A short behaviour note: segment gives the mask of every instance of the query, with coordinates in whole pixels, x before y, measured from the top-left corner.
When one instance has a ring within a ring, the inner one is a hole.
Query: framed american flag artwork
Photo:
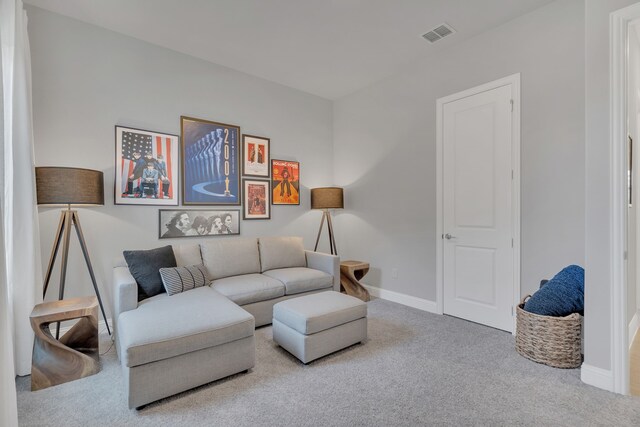
[[[115,126],[116,142],[115,188],[114,197],[115,204],[177,206],[178,200],[179,177],[178,166],[179,136],[125,127]]]

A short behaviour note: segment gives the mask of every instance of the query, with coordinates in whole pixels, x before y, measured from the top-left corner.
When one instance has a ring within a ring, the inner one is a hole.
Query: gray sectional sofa
[[[137,283],[130,273],[124,258],[117,259],[113,271],[113,317],[116,347],[122,365],[128,392],[130,408],[137,408],[154,401],[251,368],[255,365],[254,328],[272,323],[273,304],[291,298],[331,290],[340,291],[339,258],[335,256],[304,250],[302,239],[294,237],[268,237],[264,238],[223,238],[194,244],[172,245],[178,266],[204,264],[209,275],[210,285],[169,296],[166,292],[138,302]]]

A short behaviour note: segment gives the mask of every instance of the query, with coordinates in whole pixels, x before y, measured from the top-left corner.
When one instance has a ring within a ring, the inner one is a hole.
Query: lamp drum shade
[[[37,200],[37,205],[104,205],[104,184],[103,172],[89,169],[65,167],[35,167],[36,178]]]
[[[344,206],[343,189],[338,187],[323,187],[321,188],[317,188],[311,189],[311,209],[330,209],[343,208]]]

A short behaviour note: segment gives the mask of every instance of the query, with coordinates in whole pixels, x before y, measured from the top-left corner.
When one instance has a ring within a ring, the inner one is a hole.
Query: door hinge
[[[511,310],[511,314],[513,318],[514,315],[514,308],[512,305]]]
[[[513,181],[514,178],[514,170],[511,171],[511,177]]]
[[[511,112],[515,111],[514,110],[514,101],[512,98],[510,101]]]
[[[514,246],[514,240],[512,237],[511,242],[512,249]]]

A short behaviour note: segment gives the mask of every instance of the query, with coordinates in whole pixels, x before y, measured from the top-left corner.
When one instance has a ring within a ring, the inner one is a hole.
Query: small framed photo
[[[269,178],[269,168],[270,158],[269,151],[270,139],[268,138],[244,134],[242,137],[243,155],[243,175],[248,176],[264,177]]]
[[[271,163],[272,197],[272,205],[300,205],[300,200],[299,192],[300,184],[300,166],[299,162],[294,161],[278,160],[274,159]]]
[[[240,235],[240,210],[236,209],[227,210],[223,209],[186,210],[174,209],[170,210],[162,209],[159,212],[159,238],[199,237],[229,235]]]
[[[216,122],[181,116],[182,152],[183,196],[182,201],[184,205],[239,205],[241,201],[240,196],[240,127]]]
[[[161,205],[178,206],[179,175],[178,170],[178,150],[179,140],[178,136],[151,131],[115,126],[116,142],[116,157],[114,203],[118,205]]]
[[[243,219],[247,220],[262,219],[270,219],[270,205],[269,201],[270,191],[270,182],[267,180],[257,180],[243,179],[243,192],[244,202]]]

